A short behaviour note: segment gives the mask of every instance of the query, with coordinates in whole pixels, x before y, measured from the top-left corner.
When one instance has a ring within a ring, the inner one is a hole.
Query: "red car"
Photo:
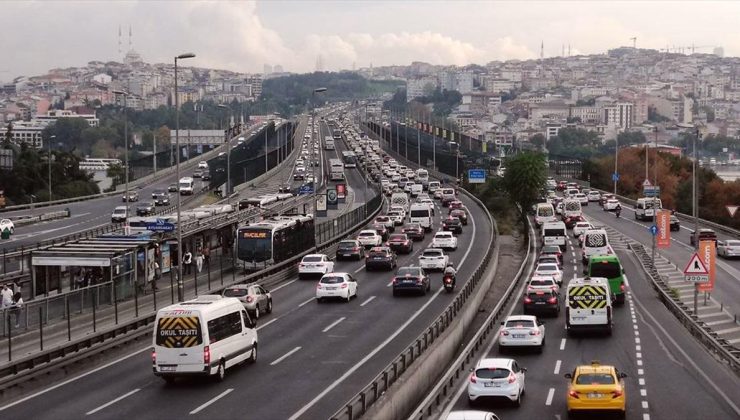
[[[425,232],[423,228],[420,224],[416,223],[405,225],[401,231],[414,241],[419,241],[425,239]]]
[[[561,191],[565,190],[566,186],[567,186],[567,182],[565,181],[559,181],[556,188],[558,190],[556,191]]]
[[[392,234],[386,244],[390,248],[395,252],[400,253],[408,254],[413,252],[413,242],[406,234],[400,233],[402,234]]]

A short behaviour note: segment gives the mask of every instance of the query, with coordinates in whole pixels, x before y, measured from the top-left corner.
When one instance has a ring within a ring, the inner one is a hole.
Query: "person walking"
[[[192,253],[188,250],[187,249],[184,255],[183,253],[183,261],[182,261],[184,266],[185,272],[187,275],[191,274],[192,260]]]
[[[206,267],[210,267],[210,251],[209,246],[205,246],[202,251],[202,254],[204,259],[204,263]]]
[[[12,305],[13,299],[13,291],[10,284],[5,284],[0,292],[1,303],[0,304],[2,309],[7,309]]]
[[[203,257],[202,250],[198,250],[195,259],[195,263],[198,274],[202,271],[204,258]]]
[[[155,260],[153,264],[154,275],[153,279],[151,283],[153,293],[159,290],[157,284],[157,282],[161,276],[161,269],[159,265]]]
[[[23,301],[22,296],[20,291],[15,293],[12,297],[12,303],[10,307],[10,314],[15,317],[15,327],[18,328],[20,323],[20,318],[23,305]]]

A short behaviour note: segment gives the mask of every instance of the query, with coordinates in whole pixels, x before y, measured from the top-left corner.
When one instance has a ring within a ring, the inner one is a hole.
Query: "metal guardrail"
[[[154,321],[156,314],[156,310],[151,313],[136,317],[130,320],[85,336],[37,353],[11,362],[0,370],[0,391],[45,374],[52,369],[69,364],[70,360],[66,356],[74,354],[71,360],[76,361],[83,357],[87,357],[109,348],[113,345],[119,345],[141,337],[151,332],[149,328]],[[248,275],[242,278],[211,289],[208,293],[219,292],[224,288],[237,283],[249,283],[261,281],[263,285],[270,286],[277,284],[292,276],[296,269],[296,262],[305,255],[332,248],[349,232],[354,232],[368,223],[382,208],[382,199],[368,202],[363,207],[376,206],[372,209],[360,208],[354,210],[362,210],[363,217],[353,224],[343,223],[347,230],[341,234],[337,234],[333,238],[283,262]],[[348,218],[357,217],[358,213],[353,212],[342,216]],[[328,221],[324,223],[333,225],[333,221]]]
[[[10,220],[12,220],[15,226],[22,226],[44,221],[53,220],[63,218],[70,217],[70,212],[69,209],[47,213],[35,216],[30,216],[10,217]]]
[[[330,417],[333,420],[355,419],[366,413],[369,407],[378,401],[382,394],[388,390],[409,368],[444,332],[453,322],[455,318],[464,308],[464,304],[475,291],[494,254],[498,252],[496,241],[497,237],[495,224],[485,205],[474,196],[465,190],[460,189],[467,195],[479,206],[485,211],[494,230],[488,245],[488,251],[464,287],[436,320],[407,347],[359,392],[349,399],[347,403]]]
[[[672,296],[670,288],[665,282],[654,265],[651,257],[642,244],[629,243],[630,247],[637,257],[643,270],[650,279],[659,298],[664,304],[684,326],[696,338],[709,350],[726,363],[736,373],[740,373],[740,351],[716,333],[693,313],[687,305]]]
[[[444,398],[454,393],[456,382],[461,376],[466,377],[471,364],[477,361],[477,352],[483,348],[490,334],[497,331],[500,324],[499,320],[505,314],[505,310],[512,298],[515,298],[515,291],[522,280],[528,278],[524,274],[525,267],[529,264],[534,256],[536,240],[531,224],[528,219],[529,228],[527,253],[513,281],[506,290],[504,294],[481,326],[462,351],[458,357],[438,381],[436,386],[431,390],[426,398],[419,404],[410,417],[415,420],[423,420],[427,418],[433,418],[434,411],[445,403]]]

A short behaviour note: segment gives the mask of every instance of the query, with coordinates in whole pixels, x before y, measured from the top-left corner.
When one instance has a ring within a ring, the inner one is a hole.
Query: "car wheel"
[[[219,364],[215,377],[218,382],[222,382],[224,380],[225,376],[225,365],[223,361],[222,360]]]
[[[272,312],[272,302],[271,298],[268,302],[267,307],[265,312],[269,314],[270,313]]]
[[[256,342],[253,347],[253,349],[249,358],[249,362],[253,364],[254,362],[255,364],[257,360],[258,346]]]
[[[318,297],[317,296],[316,301],[318,304],[322,303],[322,298]]]
[[[506,348],[504,346],[500,345],[499,346],[499,353],[503,355],[504,354],[506,353]]]
[[[396,297],[399,295],[398,291],[394,289],[392,292],[392,294],[395,298]]]
[[[346,303],[349,303],[351,300],[352,296],[350,292],[349,291],[347,292]]]
[[[166,385],[173,385],[175,382],[175,377],[169,376],[165,376],[161,378],[165,381]]]
[[[255,311],[254,309],[253,313],[255,320],[259,319],[260,315],[259,303],[255,305]]]

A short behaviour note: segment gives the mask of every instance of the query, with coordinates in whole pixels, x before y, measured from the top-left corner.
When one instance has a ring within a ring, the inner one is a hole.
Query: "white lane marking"
[[[643,416],[643,420],[650,420],[650,415],[648,413],[644,413]]]
[[[647,392],[646,389],[640,389],[640,393],[642,397],[646,397]]]
[[[644,409],[648,409],[648,402],[646,401],[642,401],[642,408]]]
[[[373,295],[360,304],[361,307],[364,306],[376,298],[377,297]]]
[[[42,390],[4,406],[0,407],[0,411],[2,411],[32,399],[73,382],[100,371],[139,354],[146,351],[151,351],[151,344],[145,347],[137,350],[127,355],[87,372],[81,374],[75,377]]]
[[[303,347],[299,346],[298,346],[293,349],[287,353],[270,363],[270,366],[273,366],[281,362],[290,356],[298,351]]]
[[[366,363],[407,328],[412,322],[416,320],[439,295],[443,289],[439,288],[432,296],[395,331],[380,344],[340,377],[327,387],[318,395],[291,416],[288,420],[295,420],[301,416],[325,396]],[[462,266],[469,255],[472,249],[476,232],[476,227],[475,218],[471,218],[472,224],[472,231],[471,240],[465,253],[457,265]]]
[[[298,305],[299,308],[305,305],[314,300],[315,300],[315,297],[313,297],[305,301]]]
[[[87,412],[86,415],[91,415],[108,407],[134,394],[139,391],[140,391],[140,388],[137,388],[115,399],[96,408],[92,410]]]
[[[640,386],[644,386],[645,384],[645,379],[643,378],[638,378],[638,383]]]
[[[637,360],[637,364],[638,366],[642,366],[643,364],[642,360]]]
[[[346,317],[341,317],[323,329],[322,332],[326,332],[328,331],[346,319]]]
[[[561,360],[557,360],[556,363],[555,368],[553,373],[556,375],[560,373],[561,364],[562,362]]]
[[[269,325],[277,321],[278,319],[279,318],[275,318],[257,327],[256,330],[258,331],[263,328],[264,328]]]
[[[548,393],[545,404],[546,406],[550,406],[552,403],[553,398],[555,389],[554,388],[550,388],[548,392]]]
[[[294,279],[290,281],[272,289],[269,291],[272,293],[285,287],[297,281],[299,279]]]
[[[393,283],[392,281],[390,282],[385,286],[387,287],[391,287]]]
[[[358,273],[364,269],[364,266],[360,266],[359,268],[354,271],[354,273]]]
[[[233,388],[229,388],[220,394],[216,396],[190,412],[189,414],[192,415],[196,414],[215,402],[225,396],[232,392],[234,390]]]
[[[642,356],[641,352],[637,352],[636,355],[637,358],[640,359],[642,358]]]
[[[641,345],[636,345],[635,348],[636,346],[636,351],[639,352],[641,351]]]
[[[643,374],[644,376],[644,370],[642,369],[638,369],[638,375],[642,376]]]
[[[561,351],[565,349],[566,342],[566,338],[562,338],[561,341],[560,345],[560,349]]]

